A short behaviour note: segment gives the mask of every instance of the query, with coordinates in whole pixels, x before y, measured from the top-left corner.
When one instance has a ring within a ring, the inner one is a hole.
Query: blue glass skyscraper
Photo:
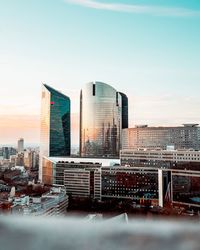
[[[71,149],[71,136],[70,113],[70,98],[49,86],[43,83],[42,90],[42,96],[41,119],[41,138],[40,149],[41,161],[43,156],[51,157],[62,156],[69,156]],[[40,178],[42,178],[42,168],[40,168]]]

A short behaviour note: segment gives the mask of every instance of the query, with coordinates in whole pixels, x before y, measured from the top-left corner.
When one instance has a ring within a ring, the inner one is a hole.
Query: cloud
[[[166,16],[183,17],[200,16],[200,11],[198,11],[191,9],[186,8],[166,7],[155,6],[145,5],[132,4],[114,3],[103,3],[98,1],[92,0],[63,0],[67,3],[74,4],[94,9],[104,10],[111,11],[122,12],[126,12],[138,14],[148,14],[156,16]]]

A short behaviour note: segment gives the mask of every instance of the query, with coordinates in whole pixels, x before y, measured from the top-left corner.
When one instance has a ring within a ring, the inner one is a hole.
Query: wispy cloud
[[[114,3],[108,3],[92,0],[63,0],[67,3],[74,4],[86,7],[95,9],[111,11],[122,12],[126,12],[138,14],[148,14],[156,16],[165,16],[184,17],[200,16],[200,11],[197,11],[193,9],[183,8],[169,7],[165,7],[157,6],[132,4]]]

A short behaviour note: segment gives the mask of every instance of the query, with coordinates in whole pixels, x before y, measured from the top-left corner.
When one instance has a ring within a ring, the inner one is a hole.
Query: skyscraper
[[[53,156],[51,157],[60,156],[69,156],[71,148],[71,136],[70,113],[70,99],[66,96],[58,91],[49,86],[44,84],[42,88],[42,96],[41,119],[41,132],[40,155],[40,159],[41,161],[43,156]],[[39,176],[41,180],[42,177],[42,168],[40,162],[40,171]]]
[[[129,118],[126,112],[128,109],[124,108],[124,113],[123,112],[123,98],[127,97],[118,92],[112,87],[105,83],[99,82],[92,82],[85,84],[81,91],[80,100],[80,155],[92,157],[96,156],[113,157],[118,157],[121,146],[121,136],[122,124],[126,127],[129,122],[125,120]],[[128,106],[128,102],[124,101],[124,105]],[[124,122],[123,119],[123,113],[124,115]]]
[[[128,97],[123,93],[119,92],[122,98],[122,129],[128,128]]]
[[[18,151],[19,153],[24,151],[24,139],[22,138],[21,137],[18,141]]]

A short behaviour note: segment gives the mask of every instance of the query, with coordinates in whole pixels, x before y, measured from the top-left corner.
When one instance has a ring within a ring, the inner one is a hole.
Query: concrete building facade
[[[189,149],[200,150],[200,127],[196,124],[184,124],[184,126],[174,127],[149,127],[146,125],[137,126],[132,128],[123,129],[122,134],[122,150],[130,149],[143,148],[154,149],[159,148],[165,150],[169,147],[176,149]]]

